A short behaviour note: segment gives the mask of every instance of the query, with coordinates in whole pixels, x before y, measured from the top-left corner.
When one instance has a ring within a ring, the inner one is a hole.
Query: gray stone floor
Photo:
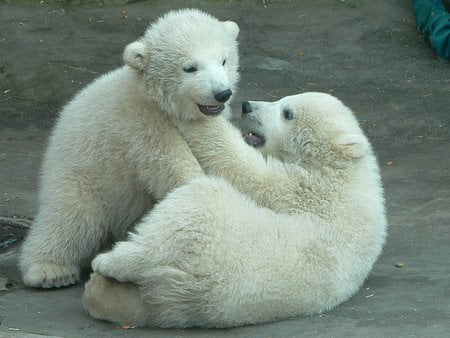
[[[0,337],[34,337],[38,335],[72,337],[152,336],[159,337],[450,337],[450,160],[449,126],[450,106],[450,71],[448,63],[439,62],[417,32],[411,1],[392,0],[252,1],[137,1],[105,1],[90,4],[65,6],[63,1],[2,1],[0,8],[0,216],[20,215],[32,219],[37,207],[37,176],[48,136],[59,110],[76,92],[101,74],[122,64],[121,54],[125,45],[141,35],[149,22],[167,10],[184,7],[198,7],[222,19],[232,19],[240,25],[241,76],[240,89],[234,101],[237,112],[241,100],[270,100],[304,91],[322,91],[334,94],[355,110],[378,155],[385,188],[389,223],[389,237],[383,253],[360,292],[349,301],[325,314],[262,325],[225,330],[195,330],[123,329],[111,324],[93,320],[83,311],[80,302],[83,285],[52,291],[32,290],[22,287],[16,266],[18,244],[0,250]],[[395,267],[400,261],[404,267]]]

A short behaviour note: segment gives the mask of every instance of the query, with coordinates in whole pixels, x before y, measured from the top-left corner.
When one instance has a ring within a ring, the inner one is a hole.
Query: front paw
[[[112,278],[120,282],[125,282],[134,281],[134,278],[132,278],[130,270],[128,266],[130,262],[125,259],[120,259],[114,251],[105,253],[96,256],[91,265],[94,272],[98,273],[106,277]]]
[[[23,281],[26,286],[44,288],[56,288],[68,286],[77,283],[79,280],[80,268],[75,265],[66,265],[53,262],[42,261],[33,263],[23,272]]]
[[[92,262],[91,265],[93,271],[99,273],[104,276],[109,277],[114,277],[110,274],[113,270],[114,266],[113,267],[111,263],[110,254],[108,253],[104,253],[96,256]]]

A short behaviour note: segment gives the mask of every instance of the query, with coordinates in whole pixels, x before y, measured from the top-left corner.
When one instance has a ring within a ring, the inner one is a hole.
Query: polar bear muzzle
[[[253,131],[250,131],[243,135],[245,142],[251,146],[256,148],[264,146],[266,140],[264,136]],[[251,113],[253,109],[252,108],[250,102],[246,101],[242,103],[242,113],[243,115]]]
[[[201,112],[206,115],[215,115],[219,114],[223,111],[225,107],[222,103],[218,105],[198,105]],[[224,103],[231,97],[232,93],[231,89],[227,89],[222,91],[221,91],[214,94],[214,97],[217,102]]]

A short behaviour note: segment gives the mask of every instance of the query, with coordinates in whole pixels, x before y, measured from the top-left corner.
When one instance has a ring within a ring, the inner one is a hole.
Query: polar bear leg
[[[61,287],[73,284],[79,280],[80,266],[92,258],[106,240],[108,230],[110,226],[95,198],[84,197],[83,199],[66,199],[65,203],[60,199],[59,206],[56,202],[56,198],[41,209],[24,242],[19,260],[19,264],[25,285],[33,287],[40,287],[44,288]]]
[[[146,321],[146,317],[151,313],[151,305],[145,302],[141,294],[137,285],[132,283],[122,283],[110,278],[106,278],[98,273],[92,273],[90,279],[85,285],[85,290],[82,299],[83,306],[92,317],[103,320],[107,320],[119,324],[138,325]]]

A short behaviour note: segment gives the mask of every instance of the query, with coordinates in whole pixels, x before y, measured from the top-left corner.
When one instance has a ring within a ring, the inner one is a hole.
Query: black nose
[[[217,101],[223,103],[227,101],[231,96],[232,95],[232,91],[229,89],[227,89],[215,94],[214,96]]]
[[[246,101],[242,103],[242,112],[243,114],[247,114],[251,112],[252,111],[250,103],[247,101]]]

